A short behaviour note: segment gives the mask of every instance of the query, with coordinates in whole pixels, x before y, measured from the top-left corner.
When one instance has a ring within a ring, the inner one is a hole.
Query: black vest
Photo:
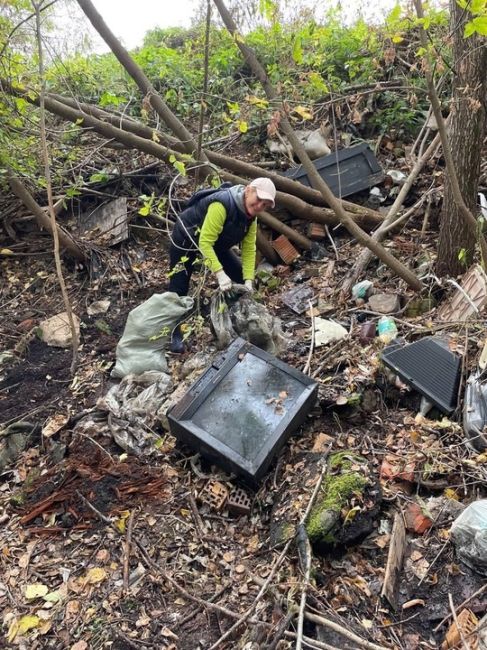
[[[238,208],[234,198],[228,188],[232,186],[228,183],[224,183],[218,188],[205,189],[197,191],[190,199],[186,207],[179,217],[173,231],[173,238],[178,245],[183,245],[188,248],[195,248],[191,240],[198,243],[200,230],[210,204],[214,202],[222,203],[226,211],[226,219],[222,230],[214,246],[224,249],[228,249],[242,241],[248,231],[253,219],[248,218],[246,214]]]

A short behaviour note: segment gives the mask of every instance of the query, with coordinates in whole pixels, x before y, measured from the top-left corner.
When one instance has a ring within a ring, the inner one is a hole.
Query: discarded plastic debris
[[[366,299],[368,296],[373,286],[372,282],[368,280],[364,280],[354,285],[351,292],[354,299]]]
[[[226,301],[220,294],[214,294],[211,303],[210,313],[211,323],[217,339],[217,348],[222,349],[228,346],[232,340],[239,336],[260,348],[271,354],[278,354],[285,349],[287,342],[282,332],[280,319],[272,315],[264,305],[254,300],[245,287],[238,285],[233,285],[233,289],[239,295],[235,299]]]
[[[487,303],[487,275],[479,265],[475,265],[469,269],[462,279],[461,286],[452,280],[448,281],[458,288],[449,301],[440,306],[437,313],[439,320],[446,321],[466,321],[470,316],[480,314]]]
[[[484,451],[487,447],[487,437],[485,434],[485,428],[487,424],[487,381],[483,380],[478,372],[474,372],[467,380],[464,400],[463,413],[463,426],[465,435],[474,448],[479,451]]]
[[[379,339],[384,343],[390,343],[397,335],[398,331],[394,319],[389,317],[384,316],[379,319],[377,326],[377,331]]]
[[[407,179],[407,176],[402,171],[396,170],[389,170],[387,171],[386,172],[386,176],[390,177],[395,184],[399,185],[403,185]]]
[[[487,574],[487,499],[483,499],[470,504],[459,516],[452,525],[451,530],[451,538],[455,546],[456,551],[459,558],[474,570],[485,575]]]
[[[72,334],[69,322],[69,318],[67,312],[62,312],[41,322],[39,326],[42,340],[49,346],[65,348],[70,347],[72,343]],[[78,336],[80,331],[80,322],[78,317],[73,313],[73,318],[74,326]]]
[[[320,175],[326,182],[335,196],[345,197],[362,190],[367,189],[382,181],[384,174],[376,158],[367,144],[363,143],[358,145],[340,150],[317,159],[313,163]],[[307,175],[302,165],[284,172],[284,175],[300,182],[307,186],[311,186]]]
[[[487,199],[484,193],[478,193],[478,197],[482,218],[487,221]]]
[[[449,414],[453,412],[457,405],[461,366],[461,359],[450,351],[441,339],[434,337],[428,337],[404,346],[393,344],[383,350],[381,357],[384,364],[390,368],[404,381],[435,404],[442,412]]]
[[[317,384],[307,376],[240,338],[214,359],[212,364],[182,398],[168,413],[169,426],[173,435],[228,471],[235,472],[255,483],[263,476],[276,454],[290,436],[302,423],[316,400]]]
[[[319,317],[314,318],[315,334],[315,346],[320,347],[334,341],[338,341],[343,339],[348,335],[348,331],[341,325],[331,320],[326,320]]]
[[[88,233],[90,230],[93,234],[93,240],[112,246],[128,238],[127,209],[127,199],[122,197],[97,207],[92,212],[82,215],[81,220],[81,229],[83,233]]]
[[[309,286],[301,286],[290,290],[282,294],[282,303],[291,309],[296,313],[300,314],[304,313],[309,307],[309,303],[314,301],[314,292]]]

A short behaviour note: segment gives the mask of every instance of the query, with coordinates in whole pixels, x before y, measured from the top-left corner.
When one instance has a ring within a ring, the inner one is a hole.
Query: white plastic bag
[[[483,574],[487,574],[487,499],[483,499],[470,504],[459,516],[452,524],[451,533],[451,538],[455,546],[457,554],[461,560],[473,569]]]
[[[161,294],[155,294],[150,298],[129,313],[123,335],[117,346],[116,353],[116,364],[111,373],[112,377],[120,378],[130,374],[140,374],[151,369],[166,373],[168,369],[163,350],[168,346],[173,330],[187,312],[193,308],[193,299],[188,296],[180,296],[173,292],[166,292]]]

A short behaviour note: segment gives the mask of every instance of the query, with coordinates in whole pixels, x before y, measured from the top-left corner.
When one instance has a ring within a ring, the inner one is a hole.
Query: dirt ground
[[[4,647],[93,649],[164,648],[188,649],[239,648],[250,650],[294,647],[297,627],[285,617],[299,606],[304,575],[295,543],[282,555],[284,544],[272,536],[277,504],[285,504],[285,522],[296,523],[305,510],[316,483],[308,469],[332,451],[354,452],[363,456],[382,493],[371,523],[372,532],[349,546],[340,545],[314,557],[303,631],[309,648],[439,648],[451,622],[451,602],[457,607],[483,586],[485,579],[460,561],[448,536],[453,517],[448,502],[467,503],[483,496],[486,476],[481,454],[466,447],[457,412],[449,420],[418,418],[419,395],[393,385],[380,364],[381,343],[377,338],[366,346],[360,345],[358,313],[367,309],[353,301],[338,303],[340,286],[358,251],[339,233],[334,242],[340,253],[338,262],[330,245],[324,260],[314,261],[303,256],[294,266],[278,268],[279,285],[261,289],[261,298],[270,311],[281,318],[289,345],[280,358],[301,371],[310,360],[310,373],[319,382],[319,400],[298,432],[289,440],[256,490],[250,490],[175,441],[159,424],[156,428],[157,443],[150,454],[141,458],[124,452],[114,441],[102,418],[93,417],[90,429],[74,430],[86,414],[97,415],[97,402],[113,383],[109,375],[129,310],[165,287],[167,267],[161,241],[131,239],[125,249],[133,265],[121,267],[118,250],[107,254],[104,279],[90,280],[86,271],[66,268],[66,280],[74,310],[81,320],[81,346],[75,376],[70,375],[71,350],[48,347],[38,338],[38,324],[63,308],[51,260],[34,255],[3,260],[0,329],[3,353],[14,352],[0,367],[0,430],[21,422],[30,434],[16,459],[2,470],[0,488],[0,596]],[[415,502],[427,514],[433,498],[444,500],[440,512],[420,534],[409,527],[395,608],[381,595],[394,517]],[[298,315],[283,304],[282,293],[299,284],[310,286],[319,298],[316,309],[323,318],[333,317],[346,326],[351,335],[341,343],[311,350],[311,315]],[[399,316],[399,334],[410,341],[439,330],[449,338],[449,345],[471,365],[482,342],[482,325],[440,328],[434,310],[417,317]],[[198,352],[216,351],[207,316],[189,336],[190,349],[184,356],[167,355],[175,387],[181,380],[183,364]],[[216,508],[204,496],[216,483],[229,491],[240,485],[252,503],[247,515]],[[368,271],[377,289],[400,294],[404,308],[412,295],[377,262]],[[413,226],[409,233],[417,264],[430,246]],[[111,300],[107,313],[89,317],[87,306],[100,299]],[[467,605],[480,619],[487,606],[481,592]],[[396,254],[411,261],[411,249],[399,238],[391,244]],[[60,429],[48,437],[41,432],[55,415],[64,418]],[[402,462],[402,471],[386,474],[383,461],[391,456]],[[346,638],[317,616],[359,637]],[[247,618],[226,638],[226,631],[251,608]],[[209,297],[215,287],[205,286],[203,295]],[[265,595],[258,595],[268,579]]]

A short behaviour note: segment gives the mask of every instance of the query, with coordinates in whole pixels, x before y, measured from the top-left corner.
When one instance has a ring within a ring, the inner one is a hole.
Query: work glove
[[[251,280],[245,280],[245,288],[246,288],[248,292],[252,293],[253,291],[253,281]]]
[[[218,281],[219,287],[222,292],[226,292],[231,290],[232,286],[232,282],[230,278],[223,270],[216,271],[216,277]]]

